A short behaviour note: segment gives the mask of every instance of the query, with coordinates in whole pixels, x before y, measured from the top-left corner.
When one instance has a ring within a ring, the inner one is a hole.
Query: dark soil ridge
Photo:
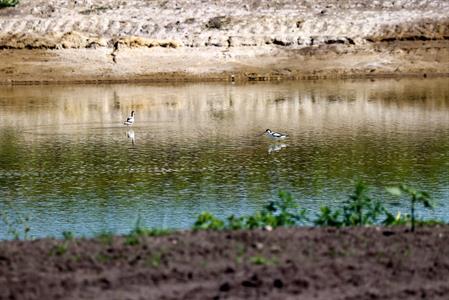
[[[68,241],[45,239],[30,241],[5,241],[0,244],[0,299],[260,299],[447,299],[449,292],[449,255],[449,226],[419,228],[414,234],[403,228],[301,228],[287,229],[221,232],[202,231],[198,232],[182,232],[160,237],[141,237],[137,245],[127,245],[124,237],[114,237],[110,239],[79,239]]]

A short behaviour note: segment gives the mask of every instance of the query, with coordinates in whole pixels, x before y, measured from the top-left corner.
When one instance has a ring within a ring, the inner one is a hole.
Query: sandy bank
[[[269,232],[259,230],[226,232],[188,232],[159,237],[141,237],[137,242],[123,238],[107,236],[94,240],[81,240],[59,241],[48,239],[32,241],[0,242],[0,299],[338,299],[447,299],[448,291],[449,258],[446,254],[449,249],[449,227],[421,228],[414,234],[402,228],[354,228],[350,229],[314,228],[279,229]]]
[[[60,0],[22,0],[18,6],[0,10],[0,83],[100,81],[231,80],[232,75],[237,80],[264,80],[336,77],[388,76],[403,75],[449,75],[449,2],[442,0],[412,1],[405,0],[389,1],[322,0],[298,1],[289,0],[279,1],[173,1],[130,1],[104,0],[100,1]]]

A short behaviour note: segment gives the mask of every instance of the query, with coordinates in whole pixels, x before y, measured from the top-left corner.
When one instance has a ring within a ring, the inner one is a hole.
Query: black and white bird
[[[131,113],[131,116],[127,118],[125,122],[124,121],[124,125],[129,126],[133,125],[135,119],[134,116],[135,112],[133,110]]]
[[[281,133],[277,132],[274,132],[269,129],[265,129],[267,130],[263,133],[269,138],[275,140],[282,140],[288,137],[288,135],[286,134]]]

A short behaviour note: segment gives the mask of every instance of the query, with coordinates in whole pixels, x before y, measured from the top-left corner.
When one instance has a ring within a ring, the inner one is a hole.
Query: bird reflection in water
[[[269,154],[273,152],[277,152],[287,147],[287,144],[281,143],[277,143],[273,144],[270,144],[268,147],[268,152]]]
[[[128,130],[126,133],[126,135],[129,140],[131,140],[133,146],[135,143],[135,134],[133,130],[131,129],[132,130]]]

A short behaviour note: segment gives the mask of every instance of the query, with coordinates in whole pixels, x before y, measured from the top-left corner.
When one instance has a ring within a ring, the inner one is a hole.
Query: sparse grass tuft
[[[130,234],[125,237],[125,245],[132,246],[138,245],[140,243],[139,236],[134,234]]]
[[[139,216],[134,227],[128,235],[126,235],[125,240],[125,244],[128,245],[132,245],[130,246],[136,245],[140,243],[140,238],[143,237],[152,237],[168,235],[169,234],[173,232],[171,230],[163,229],[159,229],[155,228],[151,229],[146,228],[141,225],[141,219]]]
[[[113,237],[114,237],[113,233],[109,232],[101,232],[97,237],[97,238],[102,244],[107,245],[112,245],[113,241]]]
[[[158,252],[156,252],[146,259],[146,263],[147,265],[152,267],[157,268],[160,266],[162,259],[162,254]]]
[[[272,265],[276,262],[272,259],[270,259],[260,255],[256,255],[249,258],[250,263],[251,263],[255,265]]]
[[[50,255],[54,256],[54,255],[58,256],[62,256],[63,255],[67,252],[68,248],[68,244],[65,242],[61,243],[60,243],[53,247],[50,251]]]

